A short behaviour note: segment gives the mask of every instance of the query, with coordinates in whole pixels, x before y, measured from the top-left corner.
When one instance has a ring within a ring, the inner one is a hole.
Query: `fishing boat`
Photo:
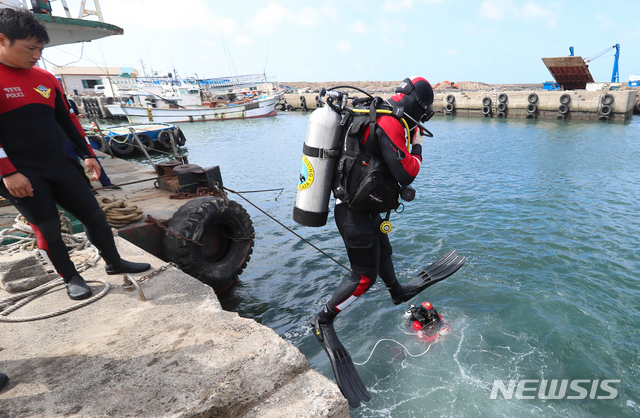
[[[275,107],[281,93],[262,97],[243,103],[233,103],[225,104],[212,102],[208,105],[203,105],[183,107],[145,107],[138,105],[121,103],[104,106],[113,116],[126,117],[130,123],[160,122],[167,123],[206,121],[255,118],[273,116],[277,114]]]
[[[176,146],[184,146],[186,142],[183,132],[176,126],[169,124],[156,123],[138,124],[129,124],[98,128],[93,122],[90,128],[84,128],[92,148],[96,149],[102,152],[109,153],[109,146],[113,154],[119,157],[123,157],[132,154],[138,147],[133,132],[135,134],[146,149],[167,150],[172,150],[173,148],[171,141],[172,137]]]
[[[228,78],[200,80],[168,77],[143,77],[139,78],[119,77],[104,77],[105,95],[113,101],[104,107],[112,116],[125,118],[131,123],[142,123],[155,122],[170,123],[204,121],[254,118],[272,116],[276,115],[275,105],[283,94],[280,90],[272,93],[271,85],[256,76],[242,76],[232,78],[240,80],[234,85]]]

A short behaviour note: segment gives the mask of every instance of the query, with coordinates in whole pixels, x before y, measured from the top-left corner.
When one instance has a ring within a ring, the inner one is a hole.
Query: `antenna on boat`
[[[265,65],[264,63],[263,73],[265,76],[265,82],[266,80],[266,69],[268,57],[270,44],[270,37],[268,40],[267,51],[265,59]]]

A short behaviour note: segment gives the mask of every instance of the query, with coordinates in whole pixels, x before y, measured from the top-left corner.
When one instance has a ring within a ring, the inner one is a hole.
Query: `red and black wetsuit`
[[[343,310],[371,287],[379,274],[387,286],[398,285],[391,257],[392,248],[387,235],[382,233],[379,228],[381,218],[379,214],[371,214],[353,210],[345,204],[336,202],[334,214],[336,224],[344,241],[353,272],[340,284],[327,304],[329,311],[325,310],[319,317],[320,322],[332,321],[336,314]],[[402,185],[409,185],[418,174],[422,161],[422,146],[418,144],[413,145],[410,153],[407,148],[405,131],[401,123],[394,117],[384,115],[376,119],[377,144],[370,140],[368,125],[365,129],[363,144],[368,155],[381,155],[396,180]]]
[[[38,247],[46,258],[51,262],[59,274],[66,280],[78,274],[70,259],[65,245],[61,238],[60,223],[56,203],[83,223],[88,237],[107,262],[119,260],[112,234],[104,213],[100,208],[82,172],[77,169],[64,152],[58,126],[62,128],[69,138],[81,151],[84,158],[95,156],[76,117],[70,109],[59,83],[52,74],[39,68],[20,69],[0,64],[0,176],[6,177],[19,173],[27,177],[33,188],[33,197],[18,198],[10,194],[1,180],[0,194],[11,202],[31,225],[36,235]]]

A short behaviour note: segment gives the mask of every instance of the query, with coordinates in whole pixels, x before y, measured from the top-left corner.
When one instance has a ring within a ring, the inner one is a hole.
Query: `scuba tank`
[[[336,161],[340,154],[340,138],[341,128],[340,124],[341,116],[328,105],[315,110],[309,117],[308,128],[303,150],[303,158],[295,204],[293,210],[293,220],[301,225],[315,227],[320,227],[326,224],[329,211],[329,203]]]

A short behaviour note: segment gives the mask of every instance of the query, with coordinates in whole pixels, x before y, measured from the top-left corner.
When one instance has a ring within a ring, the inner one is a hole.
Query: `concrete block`
[[[10,293],[21,292],[33,289],[55,279],[59,278],[58,274],[48,272],[34,253],[26,252],[20,252],[0,257],[0,283],[5,290]]]

